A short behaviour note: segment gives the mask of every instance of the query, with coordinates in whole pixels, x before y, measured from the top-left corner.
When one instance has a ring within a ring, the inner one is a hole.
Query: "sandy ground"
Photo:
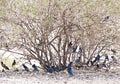
[[[83,70],[74,70],[74,75],[73,77],[69,77],[69,75],[65,72],[55,73],[49,74],[51,73],[47,73],[41,70],[42,71],[36,72],[27,72],[23,71],[19,72],[10,72],[12,71],[6,72],[0,72],[0,84],[120,84],[120,71],[119,69],[115,69],[108,72],[103,71],[105,70],[101,71],[99,71],[95,72],[97,71]]]

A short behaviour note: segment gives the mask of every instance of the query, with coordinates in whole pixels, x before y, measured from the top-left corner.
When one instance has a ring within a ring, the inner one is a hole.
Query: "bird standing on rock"
[[[49,66],[50,65],[45,65],[45,70],[46,68],[47,72],[51,73],[55,71],[54,70],[53,67]]]
[[[72,67],[71,69],[73,62],[71,62],[68,64],[67,71],[70,76],[73,76]]]
[[[22,64],[23,67],[25,71],[29,72],[29,68],[24,64]]]
[[[4,69],[9,70],[9,68],[2,62],[1,61],[1,65]]]

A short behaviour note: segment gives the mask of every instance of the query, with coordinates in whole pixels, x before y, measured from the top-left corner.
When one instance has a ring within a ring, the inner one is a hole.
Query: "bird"
[[[29,68],[24,64],[22,64],[23,67],[25,71],[29,72]]]
[[[95,58],[95,60],[93,60],[93,64],[97,61],[99,61],[101,56],[98,54]]]
[[[34,64],[33,63],[32,67],[34,70],[32,71],[39,71],[37,66]]]
[[[70,76],[73,76],[72,67],[71,69],[73,62],[71,62],[68,64],[67,71]]]
[[[111,56],[112,60],[117,63],[117,59],[113,56]]]
[[[109,62],[109,58],[107,54],[105,54],[105,60],[108,60]]]
[[[16,61],[14,60],[13,59],[12,67],[16,65]]]
[[[8,66],[7,66],[2,62],[1,61],[1,65],[4,69],[9,70]]]
[[[78,70],[79,69],[83,66],[80,64],[81,57],[78,57],[75,61],[75,66]]]
[[[54,68],[52,69],[56,72],[60,72],[62,70],[57,66],[53,66],[50,68]]]
[[[82,57],[78,57],[75,61],[76,63],[80,62],[81,58]]]
[[[87,66],[91,66],[93,64],[91,60],[92,59],[88,59],[86,63]]]
[[[74,47],[73,48],[73,52],[76,52],[78,46]]]
[[[103,68],[107,71],[109,71],[110,67],[109,62],[108,64],[106,59],[101,63],[97,63],[96,68],[97,69],[102,69]]]
[[[83,50],[81,46],[79,49],[82,54],[82,52]]]
[[[111,16],[106,16],[103,21],[103,22],[107,21],[110,17]]]
[[[53,65],[52,67],[47,65],[46,66],[47,72],[51,73],[55,72],[54,71]]]
[[[72,42],[73,41],[69,42],[68,47],[71,47],[72,46]]]

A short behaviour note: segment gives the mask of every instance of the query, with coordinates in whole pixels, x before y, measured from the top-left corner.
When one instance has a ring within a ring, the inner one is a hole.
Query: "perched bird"
[[[72,46],[72,42],[69,42],[68,47],[71,47]]]
[[[101,56],[98,54],[95,58],[95,60],[93,60],[93,64],[97,61],[99,61]]]
[[[39,71],[37,66],[34,64],[33,63],[32,67],[34,70],[32,71]]]
[[[52,69],[56,72],[60,72],[62,70],[57,66],[53,66],[50,68],[54,68]]]
[[[73,76],[72,67],[71,69],[72,65],[73,62],[71,62],[68,64],[67,71],[70,76]]]
[[[2,62],[1,61],[1,65],[4,69],[9,70],[9,68]]]
[[[47,72],[51,73],[54,72],[54,68],[50,66],[46,65],[46,68]]]
[[[109,62],[109,58],[107,54],[105,54],[105,60],[108,60]]]
[[[78,57],[75,61],[76,63],[80,62],[81,58],[82,57]]]
[[[79,47],[80,52],[84,51],[83,50],[82,47]]]
[[[78,70],[79,69],[82,67],[80,63],[81,57],[78,57],[75,61],[75,66]]]
[[[113,56],[111,56],[112,60],[115,62],[117,62],[117,59]]]
[[[104,62],[101,63],[97,63],[96,68],[97,69],[102,69],[103,67],[107,70],[105,71],[109,71],[110,67],[109,63],[105,62],[107,61],[105,58]]]
[[[22,64],[23,67],[25,71],[29,71],[29,68],[24,64]]]
[[[92,64],[92,63],[91,59],[88,59],[86,63],[87,66],[91,66]]]
[[[107,21],[110,17],[111,16],[106,16],[103,21],[103,22]]]
[[[102,62],[103,67],[107,67],[106,58],[103,63]]]
[[[73,48],[73,52],[76,52],[78,46],[74,47]]]
[[[12,67],[16,65],[16,61],[14,60],[13,59]]]

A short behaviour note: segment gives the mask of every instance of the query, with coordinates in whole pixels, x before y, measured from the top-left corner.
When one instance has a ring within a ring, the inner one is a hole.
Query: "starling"
[[[12,67],[16,65],[16,61],[14,60],[12,64]]]
[[[109,58],[107,54],[105,54],[105,60],[109,60]]]
[[[54,72],[54,68],[50,66],[48,66],[46,65],[47,72],[51,73]]]
[[[103,21],[103,22],[108,20],[110,16],[106,16]]]
[[[76,52],[78,46],[74,47],[73,48],[73,52]]]
[[[9,68],[2,62],[1,61],[1,65],[4,69],[9,70]]]
[[[80,62],[81,58],[79,56],[75,61],[76,63]]]
[[[23,63],[23,67],[25,71],[29,72],[29,68],[24,64]]]
[[[112,60],[115,62],[117,62],[117,59],[113,56],[111,56]]]
[[[73,76],[72,67],[71,69],[72,65],[73,62],[71,62],[68,64],[67,71],[70,76]]]
[[[94,64],[95,62],[100,60],[100,55],[98,54],[95,58],[95,60],[93,62]]]
[[[82,52],[83,50],[81,46],[79,49],[82,54]]]
[[[37,66],[34,64],[32,66],[34,70],[32,71],[39,71]]]
[[[69,42],[68,47],[71,47],[72,46],[72,42]]]

